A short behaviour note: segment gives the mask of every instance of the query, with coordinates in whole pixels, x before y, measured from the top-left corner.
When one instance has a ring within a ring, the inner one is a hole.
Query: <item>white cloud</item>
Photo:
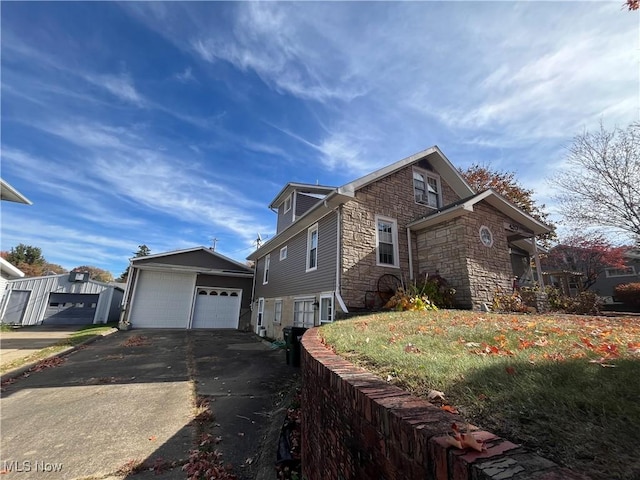
[[[140,106],[144,105],[144,99],[137,91],[130,76],[126,74],[115,75],[107,74],[102,75],[85,75],[85,79],[89,82],[108,91],[113,95],[122,100]]]

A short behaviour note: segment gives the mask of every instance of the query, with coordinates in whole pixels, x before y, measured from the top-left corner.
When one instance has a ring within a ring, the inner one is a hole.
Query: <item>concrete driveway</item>
[[[36,326],[23,327],[10,331],[0,333],[0,364],[4,364],[9,363],[20,358],[26,357],[40,350],[65,339],[73,333],[83,327],[82,325],[64,326],[59,326],[40,325]]]
[[[232,464],[239,479],[254,478],[255,460],[261,449],[262,433],[269,425],[277,394],[297,375],[297,371],[285,365],[283,350],[272,350],[252,334],[230,331],[184,331],[134,330],[110,335],[68,356],[62,365],[34,373],[5,387],[0,400],[2,429],[2,456],[0,464],[6,479],[52,478],[61,479],[96,478],[124,478],[115,473],[130,461],[184,461],[195,444],[196,427],[193,421],[194,383],[198,394],[210,400],[216,423],[213,434],[223,439],[216,449],[222,452],[224,462]],[[134,478],[186,478],[185,473],[178,468],[158,475],[148,472],[130,476]]]

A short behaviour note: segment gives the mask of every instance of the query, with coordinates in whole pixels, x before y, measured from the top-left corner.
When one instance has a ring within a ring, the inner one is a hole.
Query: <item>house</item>
[[[10,280],[22,278],[26,275],[22,271],[6,260],[0,256],[0,301],[4,295],[7,283]]]
[[[121,323],[136,328],[222,328],[245,329],[249,328],[251,292],[253,281],[253,270],[204,246],[186,249],[138,257],[131,259],[126,291],[124,297]]]
[[[333,321],[338,315],[374,306],[382,294],[429,274],[440,273],[456,291],[455,299],[457,307],[478,309],[491,302],[496,290],[512,291],[514,277],[528,273],[532,254],[537,260],[535,237],[550,231],[549,227],[530,216],[493,191],[474,192],[438,147],[434,146],[339,187],[288,183],[276,196],[269,206],[277,215],[277,234],[248,257],[256,266],[252,321],[256,333],[263,327],[268,337],[282,337],[282,328],[290,325],[308,327]]]
[[[7,290],[0,306],[2,323],[17,325],[75,325],[104,323],[117,321],[123,294],[122,289],[89,279],[89,272],[73,272],[61,274],[12,280],[7,282]]]
[[[599,295],[605,298],[606,303],[610,303],[616,301],[614,294],[615,287],[620,284],[635,283],[640,283],[640,249],[636,248],[631,248],[624,254],[625,266],[620,268],[610,267],[603,270],[597,277],[595,282],[590,289]]]

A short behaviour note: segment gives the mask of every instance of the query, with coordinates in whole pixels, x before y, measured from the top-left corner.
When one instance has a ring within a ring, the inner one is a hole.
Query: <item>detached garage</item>
[[[2,316],[2,323],[17,325],[80,325],[113,322],[118,320],[123,291],[120,287],[90,280],[88,272],[73,272],[56,275],[20,279],[8,281],[0,309]]]
[[[125,294],[122,321],[134,328],[156,328],[207,329],[226,328],[246,330],[250,324],[250,304],[253,274],[253,270],[242,264],[221,255],[206,247],[197,247],[190,249],[182,250],[134,258],[130,261],[129,277]]]

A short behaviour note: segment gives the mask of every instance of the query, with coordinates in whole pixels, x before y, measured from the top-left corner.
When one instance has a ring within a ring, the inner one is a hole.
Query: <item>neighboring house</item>
[[[33,203],[26,197],[4,180],[0,178],[0,200],[26,204],[30,205]]]
[[[493,191],[474,192],[437,146],[432,147],[339,187],[288,183],[268,206],[277,213],[277,231],[275,236],[248,257],[256,266],[252,321],[255,331],[265,328],[268,337],[282,337],[282,328],[291,325],[308,327],[333,321],[338,314],[369,308],[382,286],[399,285],[437,272],[456,289],[455,299],[457,307],[480,309],[484,303],[491,303],[496,290],[512,291],[514,277],[528,273],[531,254],[536,257],[535,236],[551,231],[548,227],[522,211]]]
[[[25,274],[11,263],[0,257],[0,303],[4,295],[7,281],[24,277]],[[0,177],[0,200],[26,204],[31,206],[32,202],[26,197]]]
[[[21,278],[25,276],[24,272],[19,269],[6,260],[0,256],[0,301],[4,295],[6,287],[7,281]]]
[[[133,258],[131,259],[126,291],[123,304],[122,323],[129,324],[134,328],[229,328],[245,330],[249,328],[251,292],[253,281],[253,270],[206,247],[196,247],[188,249]]]
[[[93,324],[113,322],[118,320],[123,293],[122,289],[89,279],[89,272],[72,272],[62,274],[13,280],[7,282],[7,291],[0,307],[2,323],[17,325],[32,325],[45,324],[50,325]]]
[[[617,285],[629,283],[636,283],[640,282],[640,249],[635,249],[631,248],[624,254],[625,260],[625,267],[621,268],[605,268],[603,272],[599,274],[594,284],[590,289],[606,299],[607,302],[615,301],[614,290]]]

